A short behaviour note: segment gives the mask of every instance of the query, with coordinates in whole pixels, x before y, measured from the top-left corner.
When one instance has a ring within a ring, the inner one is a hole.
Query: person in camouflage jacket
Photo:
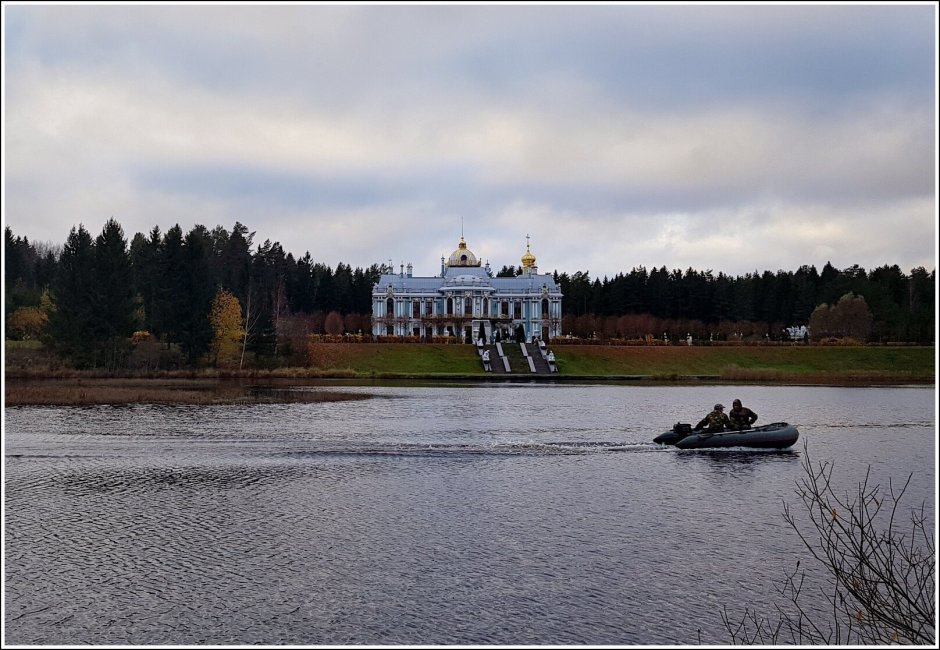
[[[743,406],[740,399],[733,400],[733,407],[729,414],[729,418],[734,428],[739,430],[751,428],[753,424],[758,418],[757,414],[749,408]]]
[[[722,431],[726,428],[731,428],[732,424],[728,416],[724,412],[724,406],[721,404],[716,404],[712,412],[707,415],[696,425],[695,430],[705,429],[709,431]]]

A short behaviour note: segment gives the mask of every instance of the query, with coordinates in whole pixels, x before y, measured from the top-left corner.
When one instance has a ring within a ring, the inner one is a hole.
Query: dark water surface
[[[903,480],[914,471],[909,501],[935,505],[935,388],[703,387],[489,384],[448,387],[341,387],[374,395],[374,399],[339,403],[182,407],[8,408],[5,412],[5,642],[9,644],[557,644],[618,645],[731,643],[720,621],[721,607],[772,610],[783,573],[809,556],[782,517],[784,501],[796,506],[804,439],[813,461],[834,461],[836,479],[852,490],[870,464],[872,483]],[[801,439],[791,450],[678,450],[649,442],[678,420],[696,422],[717,400],[727,404],[736,396],[760,414],[760,424],[786,420],[800,427]]]

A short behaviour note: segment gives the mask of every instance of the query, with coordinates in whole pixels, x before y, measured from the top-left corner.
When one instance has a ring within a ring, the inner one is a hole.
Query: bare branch
[[[909,519],[903,517],[902,500],[911,483],[911,474],[899,489],[889,480],[888,496],[881,497],[880,486],[870,486],[871,470],[870,466],[854,493],[835,494],[832,482],[833,467],[829,462],[813,465],[805,441],[802,464],[805,476],[797,482],[796,493],[808,513],[812,528],[806,533],[788,504],[784,503],[783,516],[828,580],[829,588],[822,591],[823,602],[830,604],[828,613],[821,621],[818,614],[808,612],[801,603],[805,574],[798,561],[796,568],[786,576],[777,590],[786,601],[786,607],[776,604],[776,623],[772,622],[747,608],[736,624],[725,609],[722,613],[722,621],[734,643],[778,644],[784,632],[792,644],[936,644],[935,545],[924,504],[910,511]],[[910,522],[910,535],[899,531],[898,524],[903,518]]]

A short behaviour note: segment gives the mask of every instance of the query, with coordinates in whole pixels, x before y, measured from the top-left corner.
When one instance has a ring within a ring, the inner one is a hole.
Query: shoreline
[[[5,378],[4,407],[31,406],[123,406],[139,404],[184,405],[221,405],[317,403],[367,399],[371,396],[353,392],[321,391],[302,391],[241,380],[202,378],[131,378],[72,377],[66,378],[31,379],[11,382],[9,378]]]
[[[425,385],[452,383],[541,383],[552,384],[619,383],[637,385],[747,385],[854,387],[928,387],[937,385],[933,380],[874,375],[830,376],[723,377],[719,375],[581,375],[575,376],[434,374],[406,373],[360,376],[347,372],[340,376],[316,376],[297,373],[219,373],[209,377],[204,373],[182,373],[178,376],[103,376],[87,373],[64,376],[4,376],[4,406],[124,406],[138,404],[188,405],[223,405],[315,403],[370,399],[368,394],[332,390],[337,387],[403,383]],[[295,390],[305,385],[312,390]],[[315,389],[330,386],[329,391]]]
[[[937,386],[937,349],[933,346],[903,347],[823,346],[669,346],[553,345],[560,373],[531,374],[520,349],[510,346],[504,349],[511,373],[485,373],[474,345],[334,343],[313,345],[307,364],[275,367],[157,369],[151,366],[109,371],[100,368],[78,370],[50,356],[41,346],[8,345],[4,362],[4,405],[191,404],[235,404],[313,402],[363,398],[364,392],[343,393],[342,386],[392,385],[399,383],[421,386],[448,385],[570,384],[604,383],[640,386],[700,385],[832,386],[836,387]]]

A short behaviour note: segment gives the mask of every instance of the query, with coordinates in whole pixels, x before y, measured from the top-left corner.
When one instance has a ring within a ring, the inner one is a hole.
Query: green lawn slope
[[[554,347],[560,372],[567,376],[641,376],[655,378],[699,377],[726,380],[765,380],[822,382],[828,380],[843,382],[863,381],[896,383],[913,382],[933,382],[936,376],[935,347],[795,346],[682,346],[640,347],[594,346],[570,346],[558,345]]]
[[[934,347],[892,346],[725,346],[636,346],[568,345],[556,342],[553,346],[560,373],[539,377],[555,380],[595,378],[604,379],[754,381],[774,383],[870,384],[936,383],[936,353]],[[174,376],[273,377],[298,378],[310,377],[379,378],[456,378],[495,379],[534,378],[526,372],[499,375],[484,373],[474,346],[459,344],[380,343],[322,343],[311,346],[308,364],[304,367],[247,368],[243,371],[208,369],[153,373],[162,377]],[[40,346],[6,342],[5,375],[8,379],[83,375],[65,367]],[[113,376],[145,376],[141,373],[109,373]]]
[[[828,383],[932,383],[936,375],[935,347],[797,346],[636,346],[552,345],[560,371],[553,379],[578,378],[605,378],[671,380],[694,379]],[[329,358],[323,360],[322,369],[344,370],[355,376],[448,376],[461,375],[498,377],[484,374],[474,347],[468,345],[398,344],[324,344]]]

